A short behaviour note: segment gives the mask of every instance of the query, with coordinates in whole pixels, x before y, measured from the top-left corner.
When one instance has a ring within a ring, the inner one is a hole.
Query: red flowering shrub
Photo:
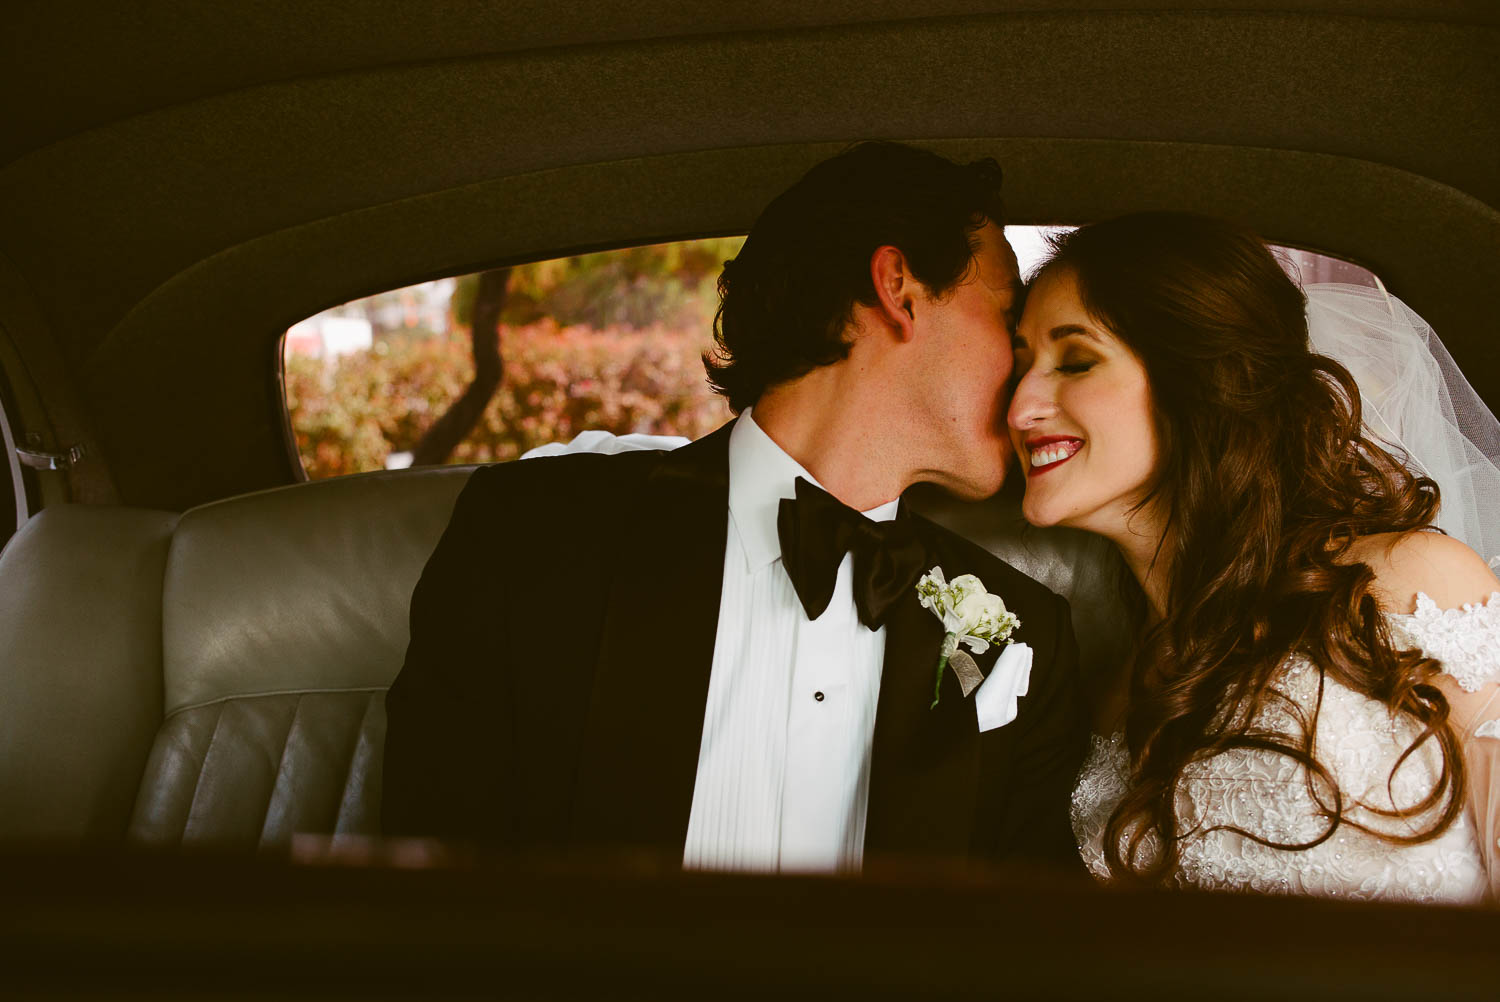
[[[594,429],[701,437],[731,417],[726,403],[708,387],[699,355],[712,344],[707,330],[558,327],[548,318],[527,326],[500,328],[503,380],[480,422],[450,458],[453,463],[507,461],[538,445],[572,439],[579,431]],[[468,333],[460,328],[447,336],[397,333],[379,339],[372,349],[327,362],[293,354],[286,359],[286,403],[304,468],[311,479],[382,469],[390,452],[410,451],[427,429],[463,391],[474,375]]]

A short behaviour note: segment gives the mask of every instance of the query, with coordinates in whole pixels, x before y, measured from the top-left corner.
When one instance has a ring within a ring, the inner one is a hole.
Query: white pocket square
[[[1028,644],[1012,643],[1005,647],[985,681],[979,686],[974,695],[979,732],[983,732],[1009,724],[1018,714],[1018,699],[1027,693],[1034,653]]]

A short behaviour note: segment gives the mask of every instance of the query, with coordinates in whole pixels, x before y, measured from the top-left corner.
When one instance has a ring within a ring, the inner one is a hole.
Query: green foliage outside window
[[[594,328],[710,325],[717,305],[716,281],[724,260],[734,256],[743,242],[742,236],[653,245],[536,262],[513,268],[501,322],[521,326],[549,317],[560,326],[586,325]],[[460,277],[451,306],[456,323],[469,324],[478,275]]]
[[[567,440],[588,429],[701,437],[731,417],[726,404],[707,385],[700,355],[712,346],[712,321],[717,305],[716,281],[724,260],[736,254],[743,238],[732,237],[647,246],[515,266],[509,278],[499,334],[504,378],[480,421],[449,458],[456,463],[507,461],[538,445]],[[289,353],[286,358],[286,402],[303,467],[311,479],[382,469],[391,453],[410,451],[475,376],[468,330],[478,275],[457,278],[446,333],[407,328],[378,331],[373,348],[328,360]],[[368,315],[360,302],[337,309],[342,315]],[[363,301],[372,305],[400,299],[397,290]]]
[[[548,320],[524,327],[503,329],[500,337],[505,376],[479,423],[450,458],[455,463],[507,461],[538,445],[570,439],[586,429],[701,437],[731,417],[725,402],[708,387],[699,355],[712,343],[708,332],[695,330],[560,327]],[[395,334],[381,339],[371,351],[351,354],[331,363],[297,355],[286,360],[287,403],[305,471],[312,479],[382,469],[390,452],[411,450],[424,432],[464,390],[473,375],[468,336],[461,328],[450,335]]]

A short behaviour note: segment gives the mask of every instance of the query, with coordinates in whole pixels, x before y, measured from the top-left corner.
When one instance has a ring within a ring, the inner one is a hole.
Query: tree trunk
[[[443,464],[479,421],[502,379],[503,370],[499,347],[499,319],[506,297],[511,268],[488,270],[480,275],[472,311],[471,340],[475,371],[474,379],[464,392],[426,432],[413,450],[412,466]]]

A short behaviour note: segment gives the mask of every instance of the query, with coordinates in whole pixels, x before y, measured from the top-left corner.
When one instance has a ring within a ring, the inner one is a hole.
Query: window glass
[[[1313,283],[1340,283],[1382,289],[1383,285],[1375,275],[1360,265],[1313,251],[1287,247],[1277,247],[1278,255],[1289,274],[1302,285]]]
[[[537,445],[569,440],[586,429],[700,437],[731,417],[727,405],[707,385],[699,356],[712,345],[712,321],[717,305],[716,281],[724,260],[734,256],[743,238],[723,238],[655,245],[546,261],[411,286],[336,307],[301,322],[287,332],[283,344],[288,414],[304,469],[311,479],[413,464],[490,462],[513,459]]]
[[[535,446],[570,440],[585,429],[699,437],[726,422],[732,413],[706,382],[700,356],[712,346],[712,322],[717,305],[716,279],[725,260],[735,255],[743,238],[721,238],[645,246],[545,261],[410,286],[338,306],[294,325],[282,339],[287,412],[303,468],[311,479],[418,464],[481,463],[514,459]],[[1301,281],[1339,281],[1379,287],[1378,279],[1357,265],[1302,249],[1276,248],[1290,274]],[[1024,277],[1046,259],[1048,235],[1067,228],[1010,226],[1006,230]]]

